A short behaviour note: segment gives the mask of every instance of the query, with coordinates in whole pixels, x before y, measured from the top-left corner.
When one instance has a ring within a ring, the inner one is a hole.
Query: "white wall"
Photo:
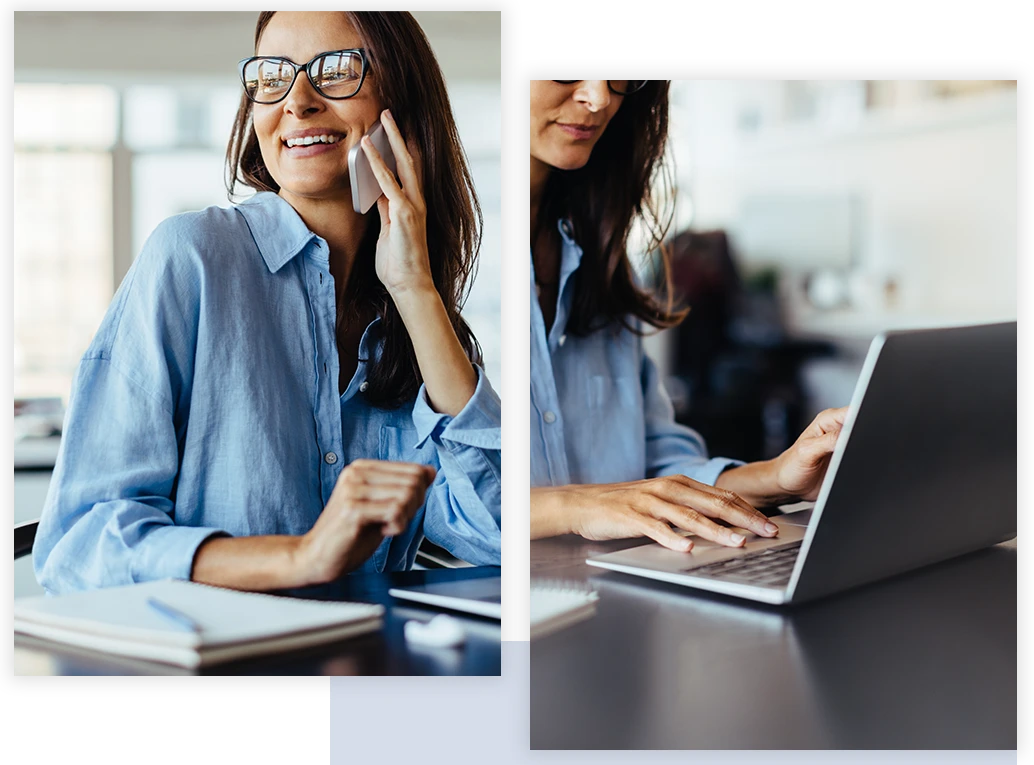
[[[744,198],[761,193],[859,193],[865,202],[860,255],[860,268],[897,277],[903,309],[922,314],[1001,317],[1015,314],[1017,303],[1017,147],[1015,91],[937,107],[927,107],[886,118],[866,116],[860,124],[824,128],[811,126],[764,130],[751,137],[737,128],[737,106],[745,93],[761,101],[775,83],[678,83],[673,137],[683,193],[689,190],[694,228],[730,227]]]

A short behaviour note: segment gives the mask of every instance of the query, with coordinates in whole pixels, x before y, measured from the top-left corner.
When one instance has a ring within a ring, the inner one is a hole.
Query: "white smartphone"
[[[380,186],[374,174],[362,145],[358,143],[350,150],[348,160],[353,206],[357,213],[366,214],[382,194]],[[393,174],[397,172],[396,161],[384,128],[378,120],[367,133],[375,147]]]

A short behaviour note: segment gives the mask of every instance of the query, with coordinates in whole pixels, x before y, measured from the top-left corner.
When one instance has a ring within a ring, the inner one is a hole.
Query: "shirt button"
[[[369,382],[365,381],[364,382],[360,384],[359,388],[360,392],[365,392],[368,388],[368,383]]]
[[[546,411],[543,415],[543,420],[548,424],[553,424],[556,420],[556,416],[554,412],[550,411]]]
[[[328,452],[325,456],[325,462],[332,465],[336,463],[338,458],[336,454],[332,452]]]

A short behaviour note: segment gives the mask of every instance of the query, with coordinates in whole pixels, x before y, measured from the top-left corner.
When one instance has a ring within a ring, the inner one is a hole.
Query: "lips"
[[[337,148],[344,142],[338,141],[332,144],[311,144],[308,146],[288,146],[285,144],[281,144],[288,157],[310,157],[319,154],[325,154],[331,151],[337,151]]]
[[[600,129],[598,125],[556,122],[557,127],[576,140],[588,140],[593,138]]]

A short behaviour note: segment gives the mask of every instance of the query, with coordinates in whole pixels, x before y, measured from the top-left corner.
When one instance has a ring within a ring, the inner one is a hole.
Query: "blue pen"
[[[188,615],[177,609],[150,596],[147,600],[147,605],[171,622],[194,633],[201,633],[202,627]]]

